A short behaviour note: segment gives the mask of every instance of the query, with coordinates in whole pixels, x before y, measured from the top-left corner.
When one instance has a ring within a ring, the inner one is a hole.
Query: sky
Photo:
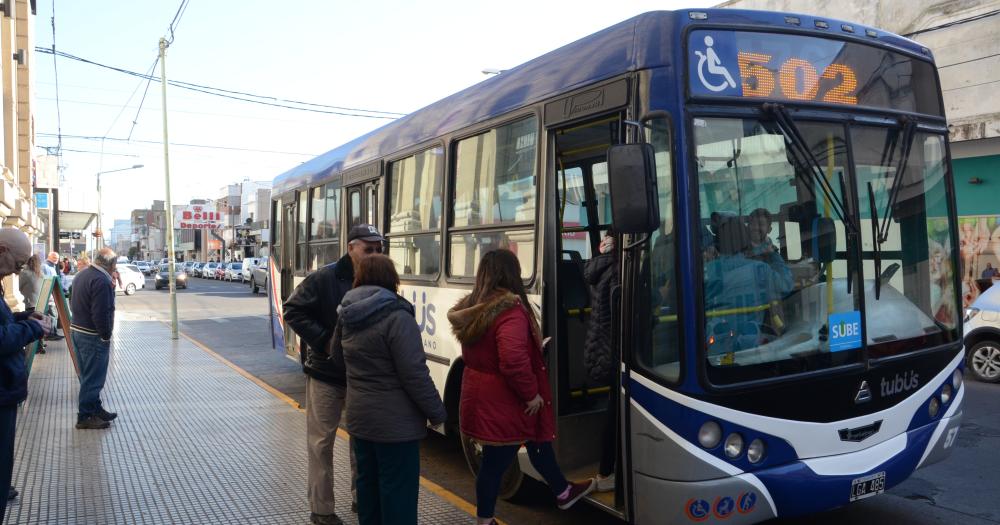
[[[166,59],[167,79],[280,99],[383,112],[408,113],[486,79],[483,69],[507,69],[635,15],[653,10],[711,6],[716,0],[552,1],[471,2],[467,0],[387,1],[356,1],[190,0],[176,25]],[[97,211],[96,173],[140,165],[144,167],[101,176],[104,230],[109,230],[115,219],[128,219],[130,212],[165,198],[161,84],[72,60],[36,52],[33,56],[36,145],[54,148],[61,132],[64,171],[60,205],[62,209]],[[246,180],[269,181],[289,169],[387,123],[391,120],[300,111],[247,103],[169,86],[167,95],[170,172],[173,204],[184,204],[193,198],[218,198],[224,185]],[[126,70],[148,73],[157,56],[159,38],[165,36],[182,0],[103,0],[95,3],[72,0],[39,0],[34,35],[36,47],[52,48],[54,18],[56,51]]]

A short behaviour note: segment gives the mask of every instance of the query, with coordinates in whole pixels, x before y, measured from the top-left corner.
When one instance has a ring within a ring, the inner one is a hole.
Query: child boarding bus
[[[606,410],[618,406],[615,492],[591,495],[591,502],[631,523],[752,522],[824,511],[881,493],[905,480],[914,470],[945,458],[956,440],[964,392],[954,191],[940,86],[931,51],[912,41],[871,27],[811,16],[732,10],[651,12],[612,26],[468,88],[288,171],[274,180],[270,290],[275,345],[295,357],[299,341],[281,322],[281,304],[308,272],[335,261],[345,252],[346,231],[358,222],[381,228],[403,282],[401,293],[415,305],[428,365],[453,419],[445,431],[456,432],[463,360],[446,318],[447,310],[471,288],[480,256],[500,246],[517,253],[531,300],[541,315],[559,435],[554,447],[570,479],[596,473]],[[604,384],[589,379],[583,360],[593,304],[583,270],[612,226],[620,278],[611,295],[613,321],[590,332],[610,331],[621,373]],[[525,476],[538,477],[524,457],[505,475],[504,495],[516,494]],[[473,473],[478,465],[477,444],[462,440]]]

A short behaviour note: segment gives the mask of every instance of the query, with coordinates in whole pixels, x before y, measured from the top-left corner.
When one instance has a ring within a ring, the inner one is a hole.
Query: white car
[[[1000,285],[993,285],[979,296],[965,312],[964,335],[964,343],[967,356],[967,364],[974,377],[981,381],[995,383],[1000,381]]]
[[[219,263],[213,262],[209,262],[202,266],[200,274],[201,278],[214,278],[215,270]]]
[[[228,264],[227,264],[225,268],[224,279],[231,282],[237,281],[243,282],[243,271],[242,273],[243,264],[240,262],[233,262]]]
[[[243,259],[242,278],[243,282],[247,282],[251,281],[252,273],[255,268],[260,265],[261,261],[263,261],[263,257],[251,257]]]
[[[144,288],[145,282],[145,277],[136,265],[129,264],[118,264],[117,269],[122,282],[116,282],[116,292],[122,292],[126,295],[133,295],[139,289]]]

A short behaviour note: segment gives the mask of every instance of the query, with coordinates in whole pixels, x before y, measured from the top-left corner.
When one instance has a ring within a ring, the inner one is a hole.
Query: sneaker
[[[109,412],[102,408],[99,408],[96,414],[101,420],[108,422],[112,421],[117,418],[117,413],[113,412]]]
[[[343,521],[335,514],[321,515],[323,514],[310,513],[310,519],[311,523],[315,525],[343,525]]]
[[[78,421],[76,425],[76,429],[106,429],[110,427],[110,422],[102,419],[97,415],[92,415],[82,418],[78,418]]]
[[[7,499],[9,500],[13,500],[14,499],[18,496],[19,492],[12,485],[11,487],[10,485]]]
[[[615,476],[616,475],[612,474],[607,476],[601,476],[599,475],[596,479],[596,485],[595,492],[610,492],[615,490]]]
[[[596,488],[597,483],[596,479],[592,478],[586,481],[570,483],[569,490],[565,497],[557,498],[557,505],[560,510],[567,510],[577,502]]]

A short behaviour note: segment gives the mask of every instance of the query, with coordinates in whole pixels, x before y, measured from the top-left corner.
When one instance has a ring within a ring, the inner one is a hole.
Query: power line
[[[178,143],[170,142],[171,146],[211,149],[259,153],[291,155],[314,157],[319,156],[314,153],[291,152],[245,148],[226,146],[185,143]],[[63,135],[63,137],[69,139],[92,140],[98,141],[103,140],[132,143],[162,145],[162,141],[131,139],[94,136],[74,135]],[[40,132],[36,135],[46,137],[54,137],[55,135],[51,133]]]
[[[175,31],[179,25],[180,19],[182,18],[188,4],[190,0],[182,0],[175,15],[168,28],[170,35],[169,39],[167,39],[167,44],[168,46],[172,44],[174,40],[175,36]]]
[[[140,156],[133,154],[115,153],[103,152],[99,151],[87,150],[71,149],[61,148],[62,151],[66,152],[83,153],[103,155],[119,156],[128,157],[138,158]],[[57,148],[54,146],[45,146],[36,144],[35,147],[48,151]]]
[[[998,9],[970,17],[949,22],[936,26],[919,30],[901,35],[905,37],[910,37],[921,34],[947,28],[958,25],[994,16],[1000,14],[1000,9]]]
[[[140,113],[149,89],[152,79],[151,75],[147,81],[146,86],[141,100],[137,109],[135,117],[132,122],[132,125],[127,138],[131,139],[133,133],[138,121]],[[153,74],[160,58],[158,53],[149,71],[149,75]]]
[[[344,107],[299,101],[263,95],[258,95],[186,82],[168,80],[168,85],[215,96],[239,101],[294,110],[354,117],[386,119],[393,120],[406,114],[395,112]],[[60,51],[56,52],[45,48],[37,47],[35,51],[44,54],[54,54],[59,57],[68,59],[95,66],[140,78],[161,81],[158,77],[100,63]],[[250,98],[234,96],[240,94]]]
[[[61,110],[59,100],[58,70],[56,54],[56,37],[55,14],[55,0],[52,0],[52,14],[51,18],[52,40],[51,51],[53,55],[53,61],[55,85],[57,120],[58,139],[57,142],[57,157],[62,146],[61,127]]]

